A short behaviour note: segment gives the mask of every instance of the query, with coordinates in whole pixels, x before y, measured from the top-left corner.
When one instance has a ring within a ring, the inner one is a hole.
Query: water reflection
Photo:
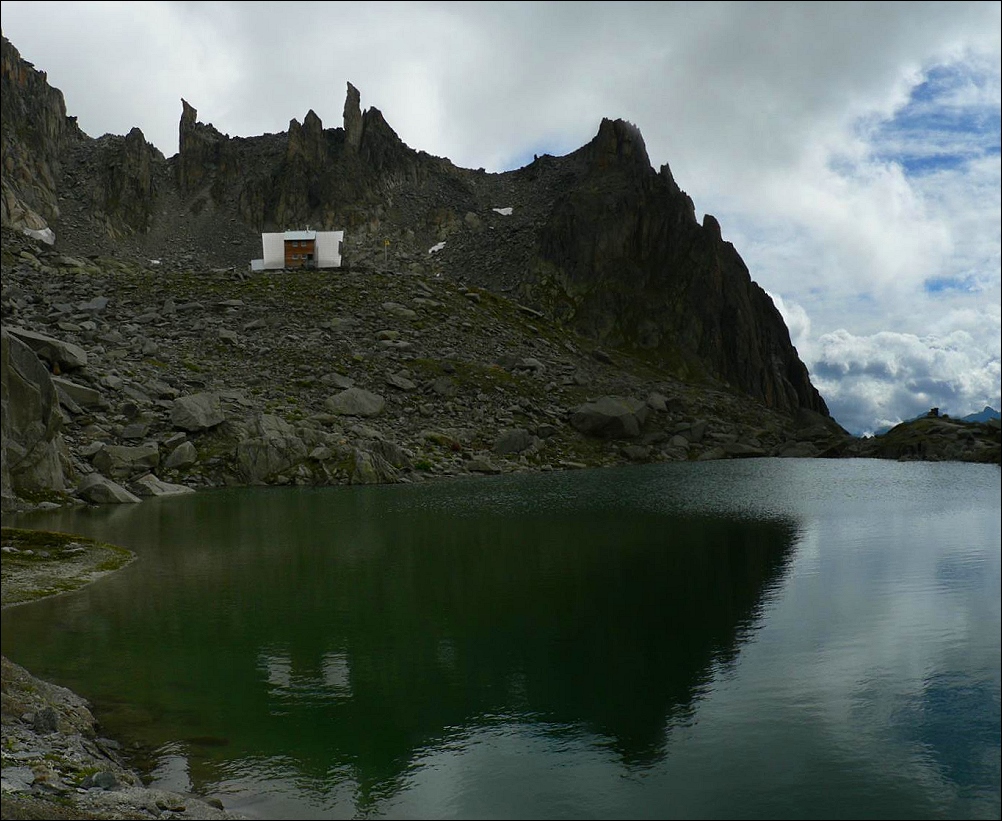
[[[258,491],[210,494],[94,515],[90,510],[50,518],[46,525],[83,533],[93,529],[140,550],[143,557],[119,578],[100,583],[67,600],[42,604],[4,623],[4,642],[16,632],[17,660],[86,692],[101,707],[105,721],[160,747],[188,739],[194,783],[216,782],[234,757],[262,757],[296,769],[301,786],[327,794],[333,768],[348,765],[362,806],[392,796],[415,757],[464,733],[515,721],[555,738],[567,733],[588,735],[627,767],[647,768],[664,757],[670,727],[688,721],[712,666],[732,660],[753,625],[765,591],[777,584],[790,555],[797,529],[791,520],[743,520],[619,508],[602,503],[603,485],[560,494],[563,504],[538,499],[513,515],[504,485],[481,483],[436,490],[411,506],[400,492]]]
[[[409,488],[226,491],[114,510],[65,512],[33,523],[115,540],[140,550],[140,562],[69,597],[3,613],[3,648],[15,661],[89,695],[109,731],[159,748],[158,779],[222,792],[240,812],[268,817],[999,817],[1000,555],[999,479],[996,467],[847,462],[752,460],[492,480]]]

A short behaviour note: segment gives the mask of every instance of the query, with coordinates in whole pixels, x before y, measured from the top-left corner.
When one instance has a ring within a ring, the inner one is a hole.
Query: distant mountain
[[[991,420],[1000,418],[1000,412],[986,405],[982,411],[962,417],[953,417],[955,421],[968,422],[978,422],[983,423]],[[873,432],[875,436],[882,436],[898,425],[890,425],[879,428]],[[896,424],[907,424],[927,417],[929,413],[924,413]],[[951,418],[949,414],[943,414],[944,417]]]
[[[982,411],[962,417],[961,421],[970,422],[987,422],[993,419],[1000,419],[1000,412],[986,405]]]

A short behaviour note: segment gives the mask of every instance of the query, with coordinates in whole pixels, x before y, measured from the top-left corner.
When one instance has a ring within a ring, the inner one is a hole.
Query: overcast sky
[[[312,108],[328,127],[340,127],[347,81],[360,89],[362,108],[378,107],[406,144],[466,167],[500,171],[521,167],[536,153],[566,154],[593,138],[603,117],[627,119],[640,127],[655,169],[666,163],[701,215],[710,212],[786,317],[794,342],[837,421],[858,434],[938,407],[955,416],[1000,405],[1000,224],[1002,220],[1000,145],[1002,3],[885,3],[588,3],[0,2],[4,35],[64,93],[68,110],[88,135],[125,134],[135,125],[168,157],[176,153],[182,96],[198,110],[198,119],[233,137],[283,131]]]

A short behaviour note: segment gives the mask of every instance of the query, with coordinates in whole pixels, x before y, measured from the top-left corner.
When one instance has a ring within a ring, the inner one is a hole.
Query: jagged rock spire
[[[363,120],[360,105],[360,92],[348,81],[347,86],[347,94],[343,114],[346,137],[346,145],[349,150],[357,151],[361,145]]]

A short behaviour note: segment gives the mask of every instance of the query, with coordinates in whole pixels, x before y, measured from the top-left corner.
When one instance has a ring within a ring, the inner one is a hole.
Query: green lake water
[[[5,517],[5,524],[80,533],[131,547],[139,561],[73,594],[2,612],[2,650],[12,660],[89,698],[107,734],[152,749],[151,778],[164,787],[216,794],[229,809],[260,818],[1000,818],[1000,470],[990,465],[759,459],[509,476],[365,488],[220,490],[132,505]]]

